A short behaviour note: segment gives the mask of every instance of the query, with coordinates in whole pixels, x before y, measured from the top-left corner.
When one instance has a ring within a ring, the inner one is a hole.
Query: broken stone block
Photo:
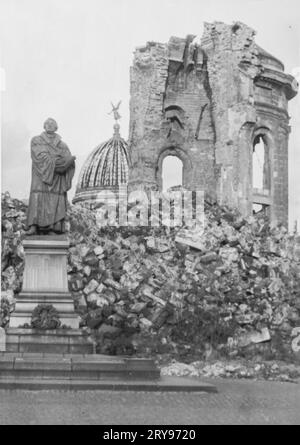
[[[85,299],[84,295],[80,295],[79,299],[78,300],[78,308],[82,310],[82,309],[86,309],[87,305],[86,299]]]
[[[116,293],[115,291],[108,289],[107,289],[100,295],[103,296],[109,303],[110,304],[114,304],[116,301],[117,300]]]
[[[70,284],[71,288],[74,292],[78,292],[82,290],[84,288],[84,284],[82,279],[75,278],[75,280],[71,275],[70,277]]]
[[[8,218],[17,218],[18,216],[22,216],[22,213],[15,210],[10,210],[12,211],[6,212],[5,217]]]
[[[242,313],[245,313],[249,308],[247,304],[241,304],[240,303],[239,308]]]
[[[273,316],[272,320],[272,324],[275,326],[280,326],[288,317],[289,308],[286,306],[282,306],[282,307],[277,309]]]
[[[257,320],[259,316],[258,314],[250,313],[246,313],[244,314],[237,314],[235,318],[238,323],[238,324],[243,325],[252,324]]]
[[[90,276],[91,272],[91,267],[88,265],[86,265],[83,269],[83,271],[86,276]]]
[[[99,328],[98,330],[98,334],[103,337],[112,338],[113,338],[119,335],[121,331],[121,329],[117,327],[106,324],[102,324]]]
[[[99,284],[95,279],[92,279],[84,289],[83,292],[87,295],[88,295],[93,292],[98,288]]]
[[[299,309],[294,309],[290,308],[288,314],[288,319],[293,322],[297,325],[300,326],[300,313]]]
[[[131,308],[130,310],[131,312],[139,314],[140,313],[147,307],[147,303],[135,303]]]
[[[237,249],[233,247],[222,247],[219,251],[219,255],[222,259],[231,264],[231,263],[236,262],[239,260],[239,253]]]
[[[6,299],[8,301],[9,305],[11,305],[15,304],[15,300],[14,291],[12,289],[8,289],[5,291],[1,291],[1,298]]]
[[[112,288],[117,290],[121,290],[122,288],[122,286],[117,282],[112,279],[106,279],[104,282],[105,285]]]
[[[101,296],[97,296],[96,302],[95,300],[97,306],[102,308],[102,307],[106,306],[110,305],[109,304],[106,298],[105,298]]]
[[[188,232],[187,234],[181,232],[179,235],[177,235],[175,239],[176,243],[180,244],[184,246],[190,247],[197,250],[201,251],[205,251],[205,246],[202,240],[195,240],[194,237],[189,237],[188,234],[189,236]]]
[[[104,252],[104,251],[103,247],[99,246],[98,246],[94,248],[94,252],[96,256],[101,256]]]
[[[260,332],[256,331],[253,331],[242,336],[239,340],[239,346],[244,347],[249,345],[253,343],[253,344],[257,344],[267,342],[271,340],[271,336],[268,328],[263,328]]]
[[[156,310],[153,317],[151,321],[152,321],[153,325],[156,329],[160,329],[161,327],[165,322],[169,316],[173,314],[173,307],[171,304],[167,303],[165,307],[161,309]]]
[[[166,304],[166,302],[160,298],[158,297],[152,292],[150,287],[147,287],[143,289],[143,295],[144,295],[151,300],[157,304],[162,305],[160,306],[165,306]]]
[[[225,371],[230,373],[234,373],[240,369],[241,367],[242,366],[237,364],[235,365],[228,365],[225,367]]]
[[[293,337],[300,336],[300,326],[298,327],[293,328],[293,329],[291,333],[291,337]]]
[[[2,279],[5,279],[6,284],[7,282],[7,287],[14,290],[18,287],[18,281],[17,277],[16,272],[13,266],[9,266],[3,273],[2,271]]]
[[[85,264],[89,265],[92,269],[97,267],[98,265],[99,259],[92,253],[93,254],[88,254],[84,259]]]
[[[297,357],[298,358],[300,359],[300,327],[295,327],[297,328],[294,328],[291,334],[292,339],[292,349],[294,353]]]
[[[144,318],[140,318],[139,322],[142,329],[146,329],[147,330],[151,328],[153,324],[151,321],[146,318],[142,317]]]
[[[0,327],[0,352],[5,352],[6,350],[6,334],[4,329]]]
[[[96,302],[97,301],[99,296],[98,293],[94,292],[92,292],[88,294],[87,297],[87,301],[90,303]]]
[[[85,257],[88,253],[90,249],[89,248],[87,245],[83,244],[80,244],[77,246],[78,252],[81,258],[85,258]]]
[[[158,238],[150,237],[151,238],[147,238],[147,247],[150,249],[155,250],[161,253],[162,253],[166,252],[170,250],[170,247],[167,241],[168,240],[162,240]]]
[[[200,263],[208,264],[218,260],[218,256],[215,252],[211,252],[201,256],[200,261],[202,262]]]

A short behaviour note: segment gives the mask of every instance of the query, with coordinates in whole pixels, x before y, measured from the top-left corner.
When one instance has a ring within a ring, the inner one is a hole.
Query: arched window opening
[[[178,186],[183,186],[183,162],[176,156],[169,155],[164,158],[162,165],[162,190],[165,192],[171,188]]]
[[[253,198],[253,214],[262,214],[269,215],[271,200],[270,202],[271,186],[271,175],[270,152],[268,144],[267,144],[263,135],[257,135],[254,140],[253,147],[252,172]]]
[[[264,140],[263,136],[259,135],[254,139],[253,150],[253,188],[263,191],[270,191],[270,167],[269,150],[267,145]]]

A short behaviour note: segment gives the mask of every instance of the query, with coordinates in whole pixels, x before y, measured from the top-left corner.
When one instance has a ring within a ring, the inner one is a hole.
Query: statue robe
[[[75,169],[74,161],[69,168],[65,165],[71,156],[70,150],[57,133],[52,139],[45,132],[38,136],[34,137],[31,142],[32,174],[32,178],[29,205],[27,213],[27,226],[36,225],[41,228],[53,228],[57,223],[61,222],[65,219],[67,207],[67,191],[71,188],[71,184]]]

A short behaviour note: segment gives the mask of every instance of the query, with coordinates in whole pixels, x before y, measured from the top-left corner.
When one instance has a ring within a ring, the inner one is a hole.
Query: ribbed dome
[[[96,147],[89,156],[84,164],[80,173],[75,196],[73,200],[74,203],[80,201],[93,199],[96,191],[107,190],[118,189],[119,186],[126,186],[128,182],[129,158],[128,146],[125,140],[120,136],[119,131],[120,126],[117,122],[114,126],[114,134],[112,138]]]

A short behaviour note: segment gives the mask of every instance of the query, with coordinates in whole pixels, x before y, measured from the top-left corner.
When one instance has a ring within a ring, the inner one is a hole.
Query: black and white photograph
[[[0,311],[0,425],[87,425],[96,427],[94,439],[104,441],[118,440],[133,443],[149,440],[202,440],[201,426],[234,425],[300,425],[300,2],[296,0],[0,0],[1,284]]]

